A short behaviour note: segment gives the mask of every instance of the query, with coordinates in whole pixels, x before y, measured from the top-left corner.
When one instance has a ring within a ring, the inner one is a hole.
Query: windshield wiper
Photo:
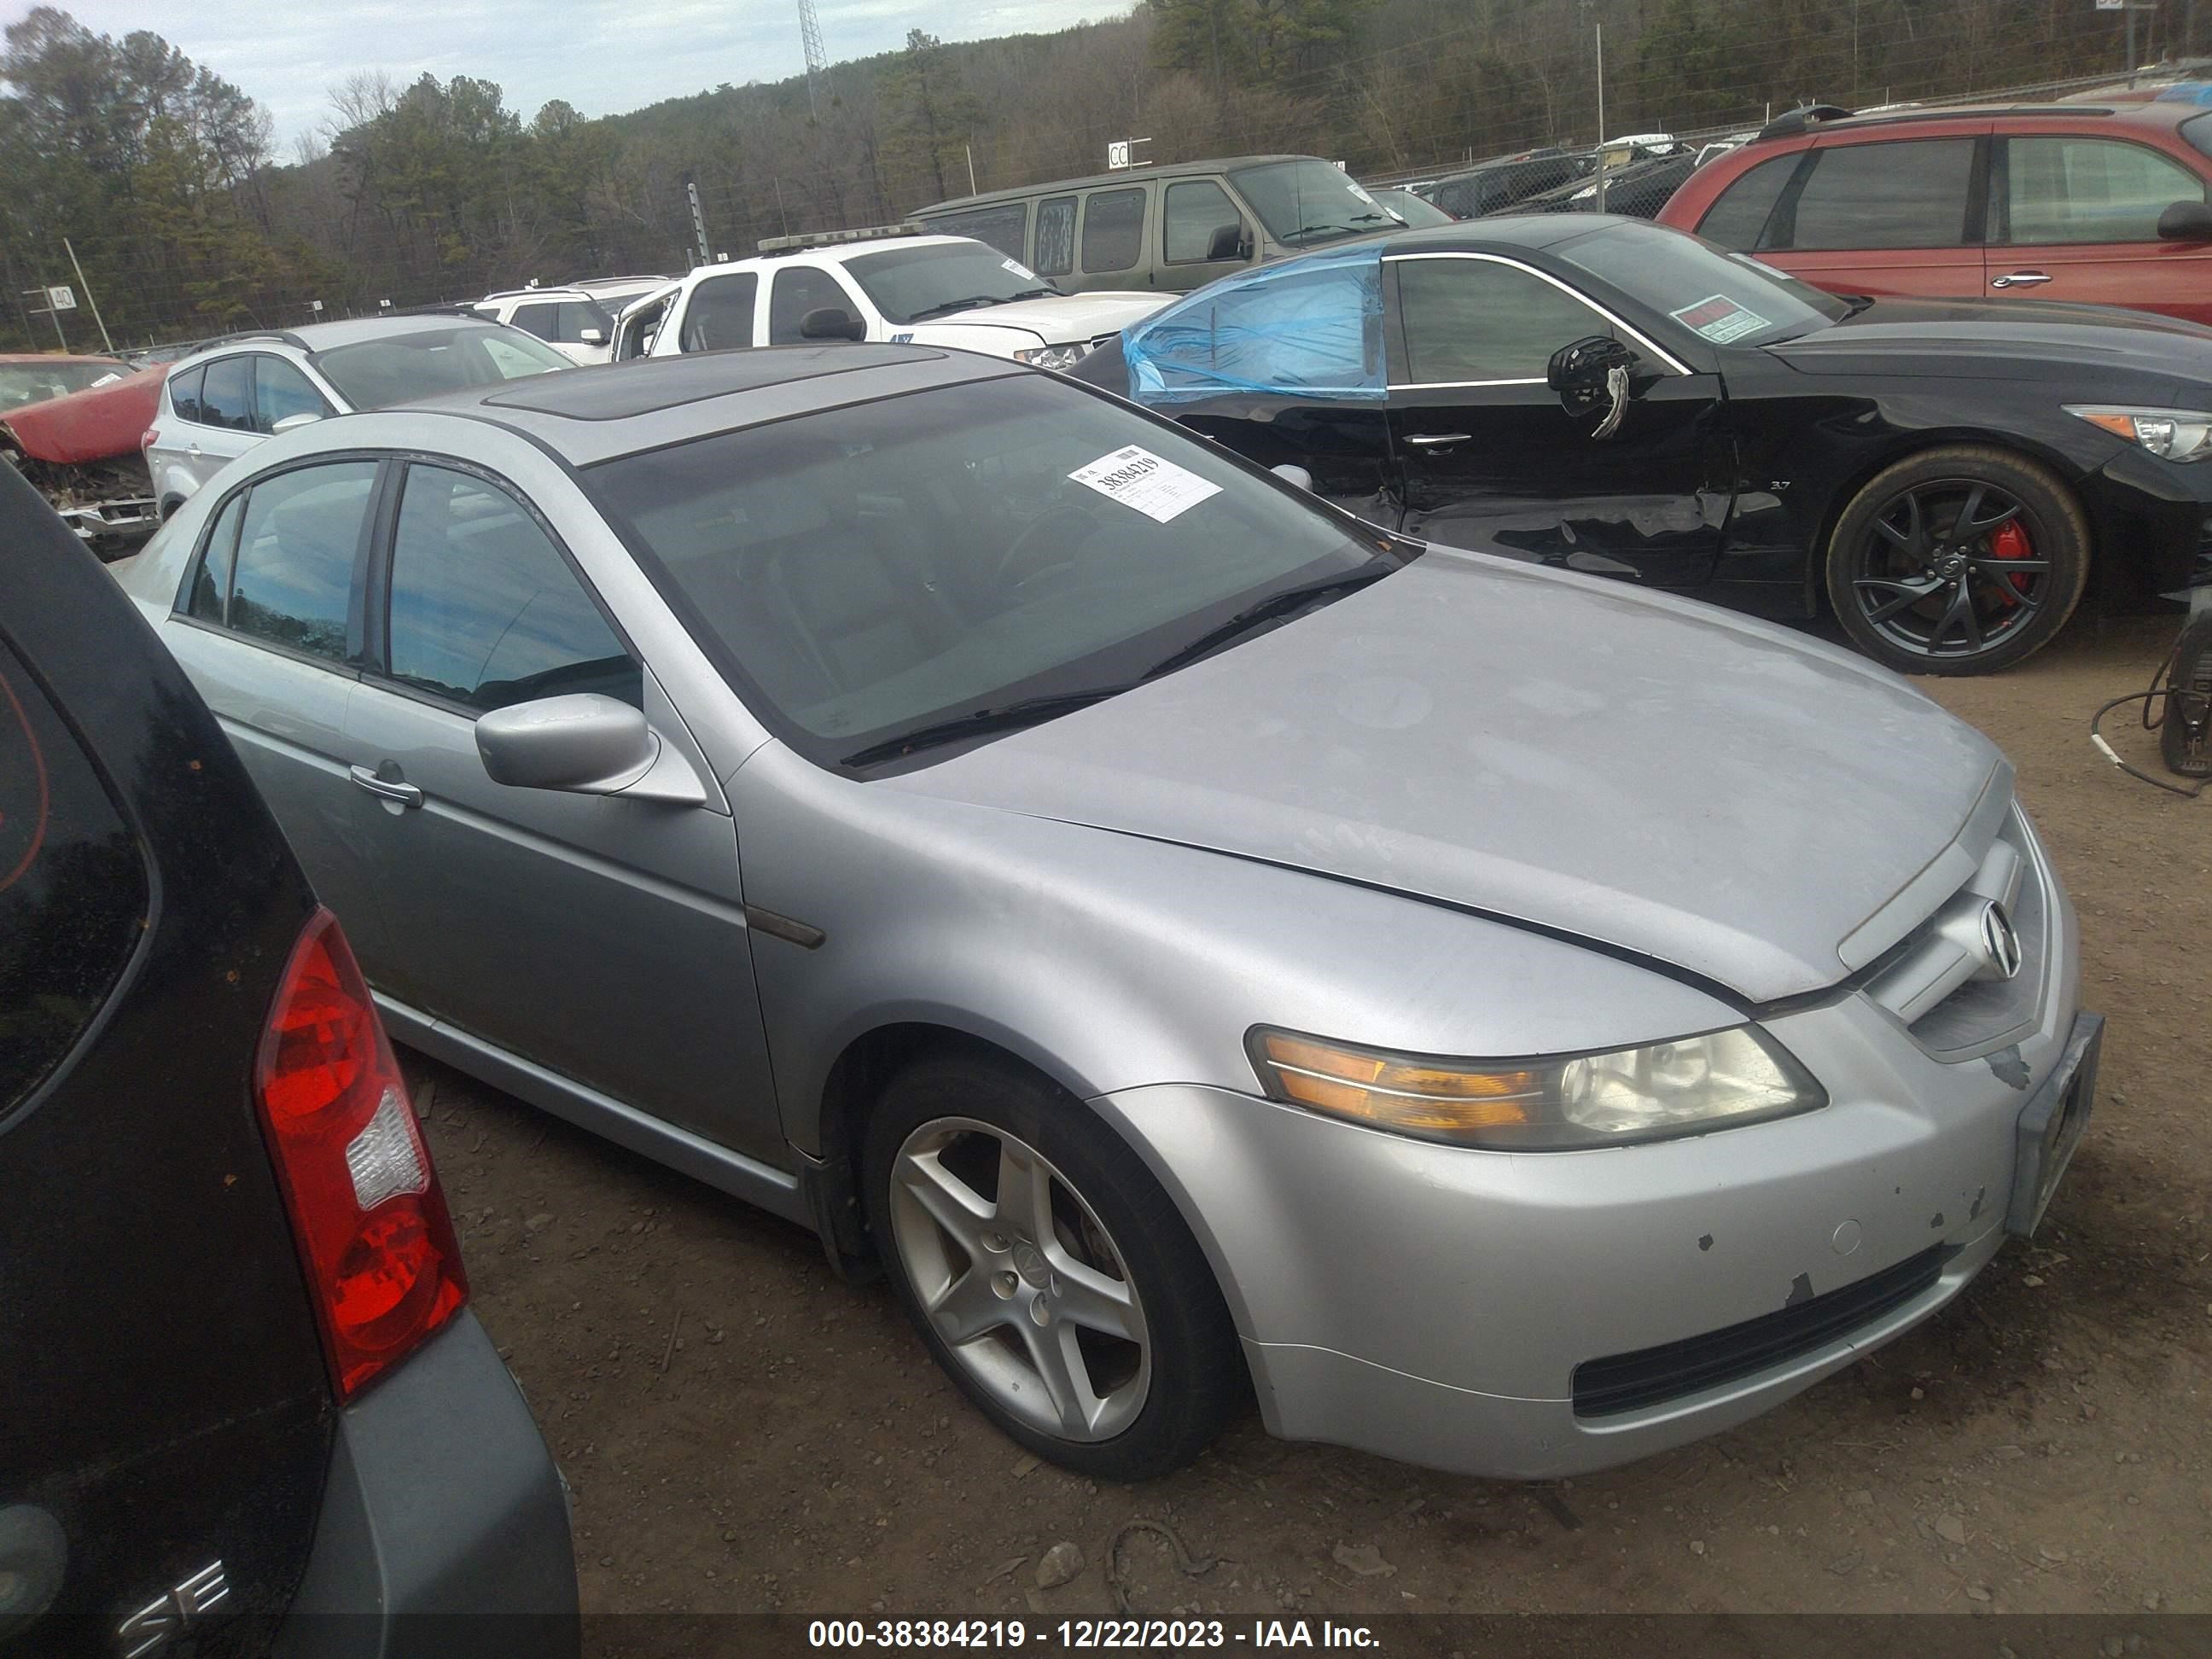
[[[1067,297],[1054,286],[1048,284],[1032,289],[1023,290],[1007,297],[1003,302],[1009,303],[1043,297]]]
[[[1141,678],[1150,680],[1174,672],[1232,642],[1270,622],[1282,618],[1324,599],[1340,597],[1372,584],[1401,567],[1396,562],[1370,561],[1354,570],[1279,591],[1235,614],[1147,669]]]
[[[1357,234],[1354,226],[1331,222],[1318,222],[1302,226],[1291,234],[1293,238],[1300,238],[1325,232],[1332,232],[1351,234]]]
[[[910,322],[971,308],[1005,302],[1001,296],[988,295],[978,295],[941,302],[911,313],[907,319]]]
[[[842,757],[842,765],[863,766],[966,738],[1040,723],[1120,694],[1130,687],[1123,684],[1078,691],[1032,696],[930,723],[870,744]]]

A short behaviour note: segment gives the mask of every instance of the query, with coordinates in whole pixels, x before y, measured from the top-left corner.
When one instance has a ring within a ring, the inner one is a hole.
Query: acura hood
[[[2212,378],[2212,328],[2152,313],[2057,302],[1882,300],[1836,325],[1765,348],[1774,357],[1802,372],[1820,374],[1880,373],[1889,375],[2046,379],[2054,367],[2076,367],[2107,374],[2116,369],[2136,369],[2150,374]]]
[[[1994,745],[1895,677],[1844,653],[1712,608],[1503,560],[1435,549],[1404,569],[1335,604],[1115,698],[894,778],[884,786],[1243,856],[1477,909],[1670,963],[1758,1002],[1826,988],[1922,918],[1869,920],[1953,845],[2004,762]]]

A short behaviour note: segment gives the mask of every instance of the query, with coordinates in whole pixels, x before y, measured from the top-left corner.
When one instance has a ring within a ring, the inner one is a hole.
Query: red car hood
[[[155,365],[110,383],[21,408],[1,422],[27,457],[55,464],[77,465],[137,452],[143,434],[152,425],[168,365]]]

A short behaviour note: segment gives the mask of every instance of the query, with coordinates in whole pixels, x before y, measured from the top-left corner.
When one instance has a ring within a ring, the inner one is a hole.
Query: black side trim
[[[822,930],[753,904],[746,904],[744,910],[748,927],[755,931],[798,945],[807,950],[817,949],[825,940],[826,935]]]
[[[1835,1290],[1791,1303],[1777,1311],[1683,1340],[1583,1362],[1576,1367],[1572,1378],[1573,1407],[1577,1418],[1603,1417],[1653,1406],[1742,1378],[1817,1349],[1914,1299],[1935,1284],[1956,1247],[1937,1245],[1874,1274]]]

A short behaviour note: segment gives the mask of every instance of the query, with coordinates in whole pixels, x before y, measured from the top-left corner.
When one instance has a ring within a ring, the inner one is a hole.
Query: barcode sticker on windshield
[[[1068,474],[1069,478],[1164,524],[1221,490],[1220,487],[1137,446],[1129,445]]]
[[[1036,281],[1035,273],[1014,259],[1010,258],[1001,260],[1001,267],[1023,281]]]
[[[1716,295],[1668,314],[1713,343],[1729,343],[1769,325],[1768,320],[1724,295]]]

